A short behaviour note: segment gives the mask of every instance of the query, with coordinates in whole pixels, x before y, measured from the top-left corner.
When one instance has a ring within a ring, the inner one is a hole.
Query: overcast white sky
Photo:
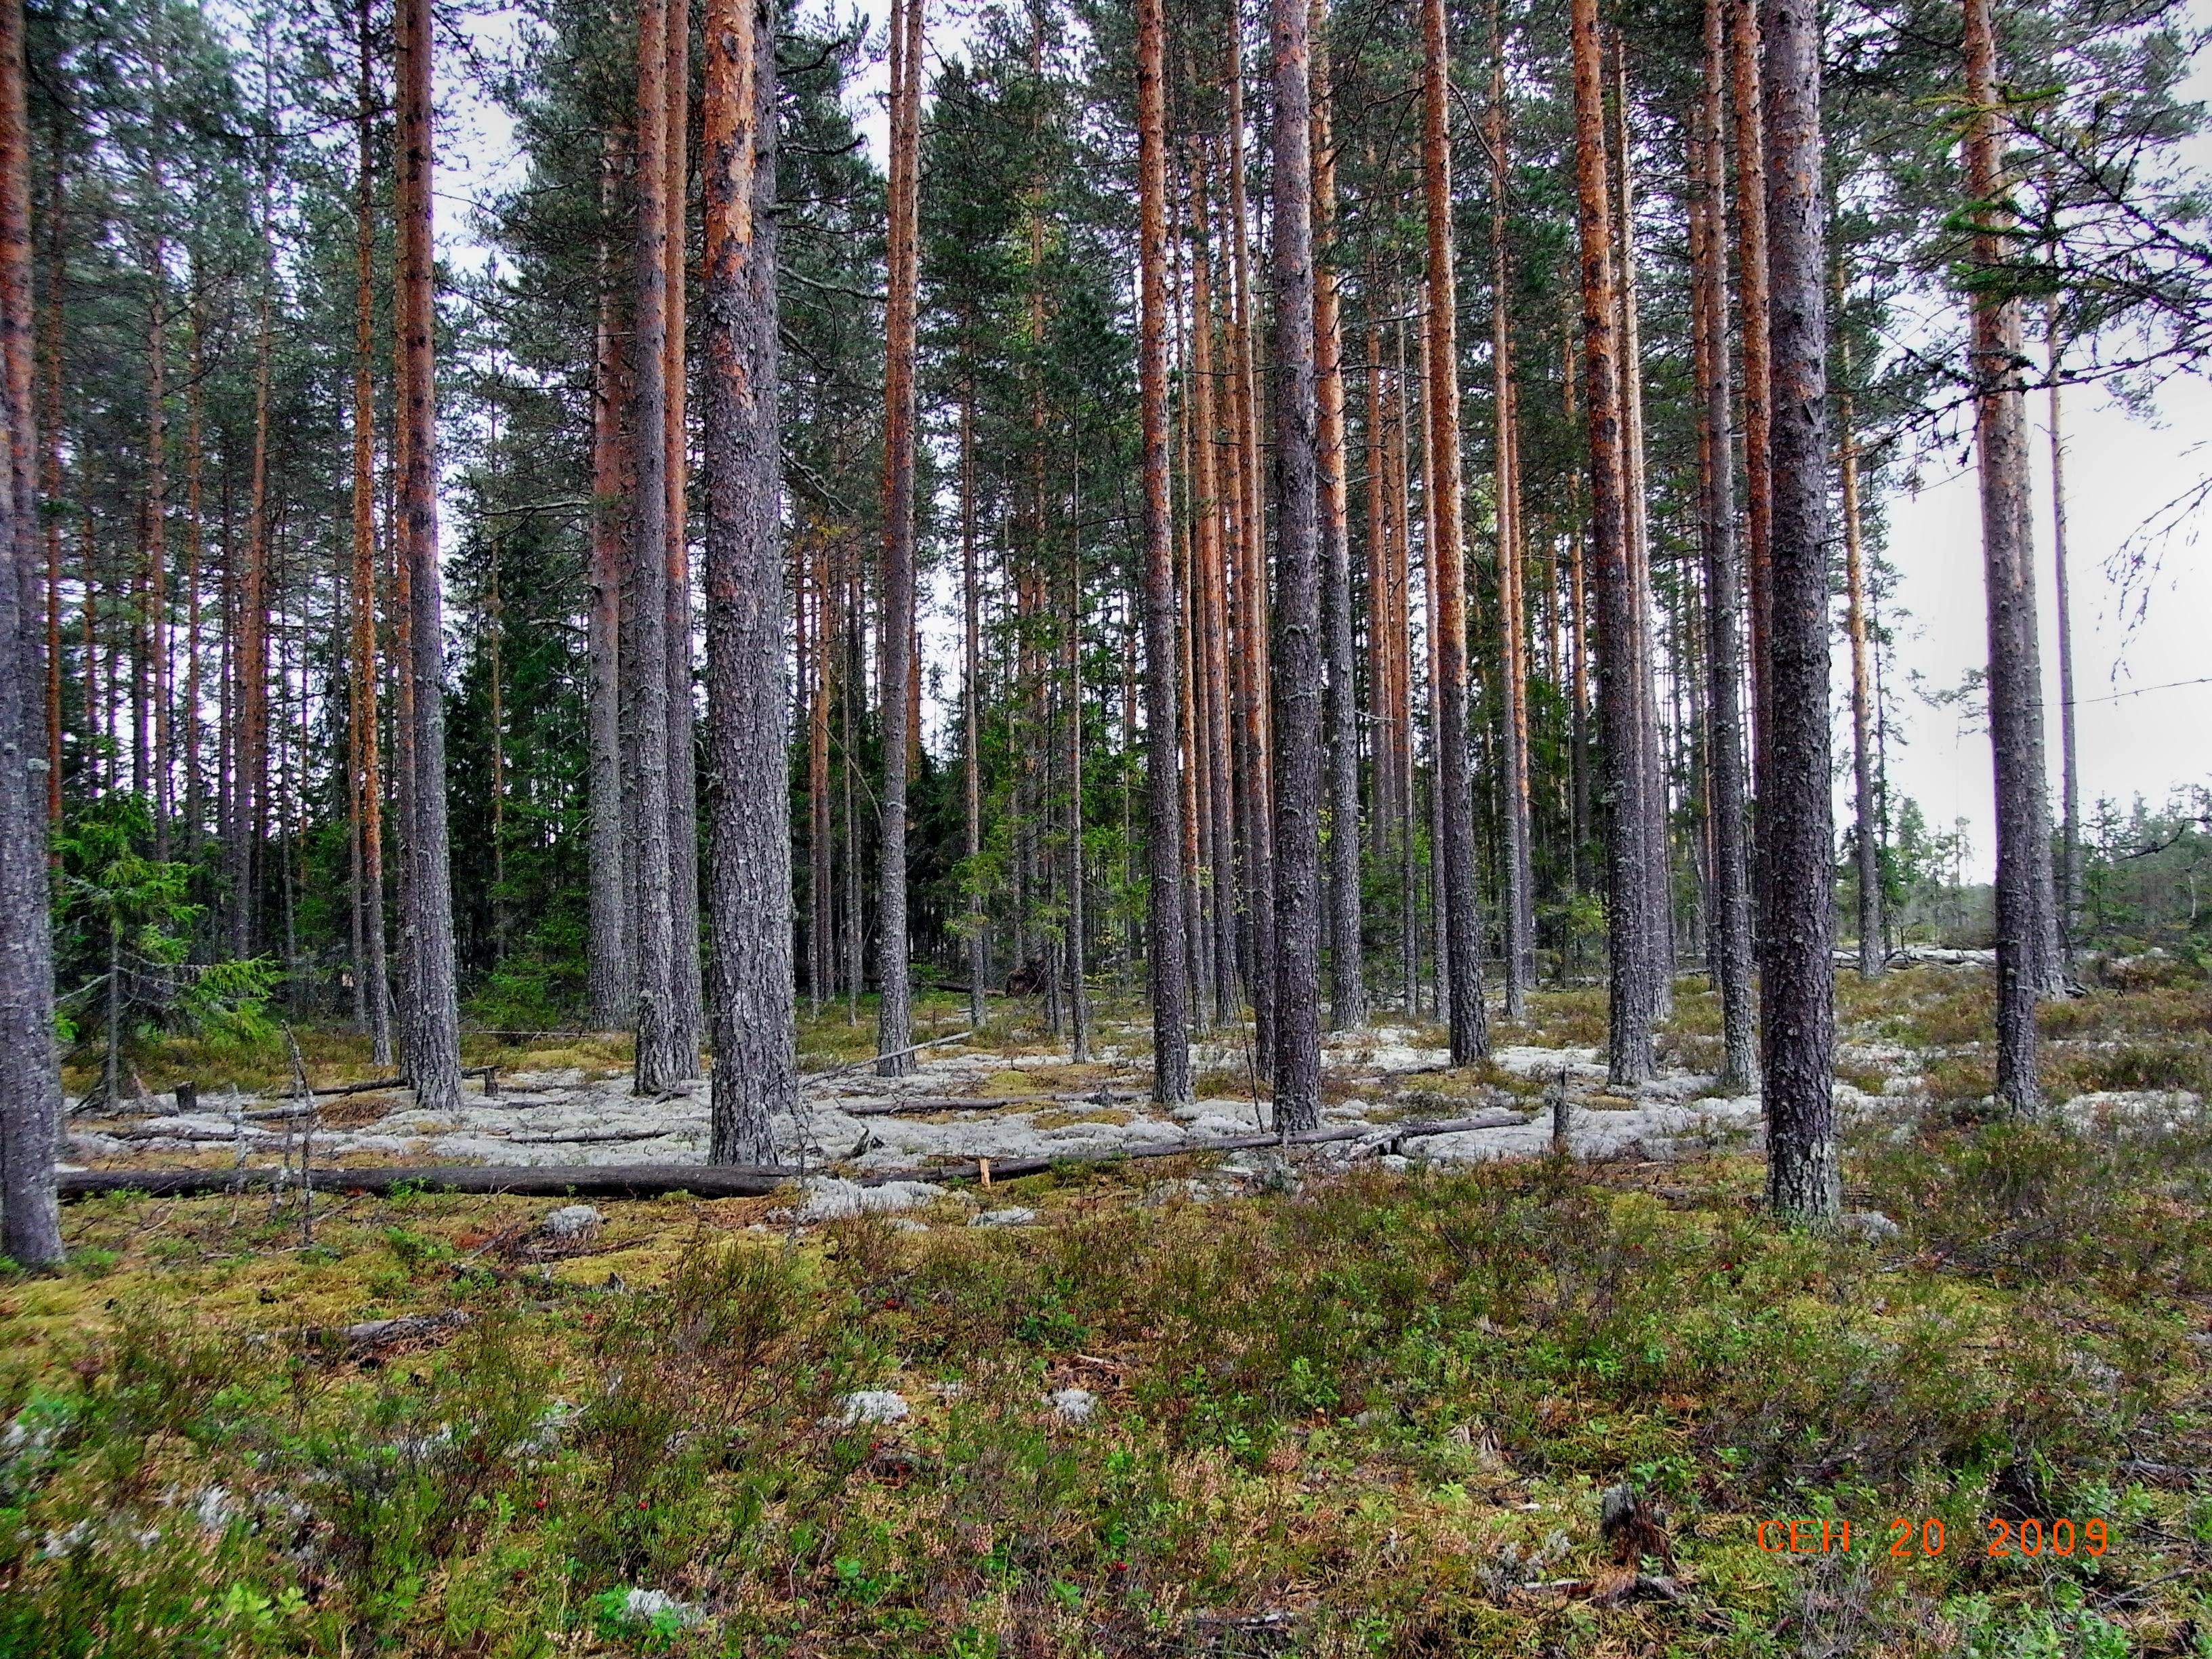
[[[2151,422],[2129,416],[2091,388],[2072,392],[2065,416],[2079,749],[2085,812],[2097,798],[2162,799],[2173,787],[2212,781],[2212,558],[2185,533],[2172,538],[2140,620],[2106,575],[2107,560],[2146,517],[2212,470],[2212,386],[2193,378],[2172,383]],[[1971,845],[1967,872],[1987,877],[1993,856],[1990,754],[1978,720],[1917,696],[1911,683],[1947,690],[1987,661],[1977,485],[1971,453],[1960,452],[1949,467],[1923,466],[1920,491],[1891,498],[1889,558],[1899,576],[1891,621],[1899,636],[1888,679],[1899,705],[1889,759],[1893,797],[1915,797],[1938,828],[1963,821]],[[448,257],[474,266],[483,256],[467,224],[470,206],[515,171],[512,135],[503,116],[448,77],[441,100],[439,236]],[[2039,594],[2045,618],[2044,653],[2054,810],[2057,803],[2058,695],[2044,402],[2031,399],[2036,440]],[[495,12],[465,23],[483,54],[497,58],[513,39],[514,13]],[[957,51],[965,28],[942,0],[930,12],[931,52]],[[861,127],[880,157],[884,142],[880,65],[869,79]],[[857,9],[881,26],[888,0],[838,0],[839,13]],[[2212,100],[2212,63],[2199,62],[2190,90]],[[2199,139],[2191,161],[2212,172],[2212,143]],[[2197,20],[2212,23],[2212,0],[2193,0]],[[1839,647],[1836,678],[1840,697],[1849,669]],[[925,624],[933,656],[939,630]]]

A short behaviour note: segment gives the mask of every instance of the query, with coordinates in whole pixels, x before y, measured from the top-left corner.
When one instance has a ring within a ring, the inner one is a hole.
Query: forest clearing
[[[636,1654],[1008,1659],[1456,1654],[2212,1659],[2212,813],[2199,617],[2212,491],[2190,414],[2212,380],[2212,14],[2189,0],[0,0],[0,1659]]]

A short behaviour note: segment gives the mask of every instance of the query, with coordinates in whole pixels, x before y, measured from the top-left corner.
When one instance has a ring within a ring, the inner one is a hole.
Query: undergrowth
[[[1648,1167],[1531,1163],[1449,1174],[1316,1178],[1301,1194],[1202,1203],[1110,1169],[1016,1183],[1042,1227],[908,1231],[872,1216],[799,1235],[763,1218],[768,1201],[613,1205],[600,1235],[566,1258],[527,1244],[543,1204],[418,1194],[338,1200],[303,1250],[294,1216],[257,1201],[112,1200],[70,1210],[76,1267],[0,1285],[10,1340],[0,1413],[0,1654],[827,1654],[2212,1653],[2212,1431],[2201,1351],[2212,1260],[2204,1126],[2196,1119],[2102,1131],[1937,1123],[1860,1148],[1850,1178],[1905,1234],[1875,1243],[1782,1231],[1747,1203],[1759,1171],[1741,1158]],[[1600,1491],[1625,1480],[1664,1506],[1680,1597],[1601,1603]],[[1989,1557],[1990,1518],[2106,1522],[2104,1553]],[[445,1338],[364,1354],[325,1333],[350,1319],[450,1308],[472,1317]],[[1762,1552],[1759,1521],[1850,1519],[1849,1554]],[[894,1389],[912,1408],[903,1421],[847,1425],[846,1395]],[[1888,1555],[1893,1516],[1941,1523],[1944,1553]],[[1066,1420],[1045,1402],[1066,1386],[1097,1397],[1088,1421]]]

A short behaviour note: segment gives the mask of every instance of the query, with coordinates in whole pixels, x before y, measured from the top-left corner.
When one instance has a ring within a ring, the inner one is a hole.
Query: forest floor
[[[1662,1083],[1632,1097],[1603,1087],[1601,994],[1546,991],[1484,1066],[1443,1070],[1440,1033],[1406,1024],[1331,1048],[1328,1120],[1376,1123],[1516,1111],[1527,1122],[1402,1142],[1405,1155],[1346,1163],[1339,1146],[1085,1162],[1116,1146],[1249,1133],[1266,1103],[1235,1044],[1203,1052],[1200,1109],[1158,1118],[1146,1103],[1135,1010],[1106,1002],[1083,1068],[1020,1007],[996,1007],[988,1039],[927,1049],[919,1078],[888,1086],[856,1068],[872,1033],[833,1010],[804,1029],[809,1109],[780,1130],[834,1177],[754,1199],[568,1201],[421,1191],[203,1197],[115,1194],[69,1206],[65,1271],[0,1279],[0,1656],[311,1652],[1035,1655],[1362,1653],[2212,1655],[2212,986],[2181,972],[2046,1010],[2046,1076],[2063,1109],[2033,1126],[1988,1121],[1990,988],[1979,969],[1923,967],[1840,985],[1850,1230],[1832,1239],[1784,1230],[1761,1212],[1757,1100],[1715,1096],[1716,1011],[1686,981],[1662,1040]],[[704,1092],[634,1102],[618,1041],[471,1039],[470,1060],[501,1066],[501,1095],[433,1125],[395,1092],[333,1102],[317,1161],[678,1162],[700,1157]],[[140,1069],[198,1078],[206,1139],[161,1100],[72,1123],[74,1161],[121,1169],[235,1159],[228,1080],[210,1056],[172,1049]],[[864,1188],[834,1180],[1042,1150],[1066,1161],[1029,1178]],[[301,1033],[315,1084],[373,1075],[349,1038]],[[917,1037],[960,1032],[964,1003],[925,998]],[[1565,1088],[1574,1155],[1552,1153],[1548,1091]],[[1010,1103],[890,1113],[907,1095]],[[234,1080],[283,1097],[267,1067]]]

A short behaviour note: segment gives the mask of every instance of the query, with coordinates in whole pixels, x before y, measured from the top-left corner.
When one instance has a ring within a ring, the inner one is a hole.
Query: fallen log
[[[317,1169],[311,1172],[315,1188],[383,1195],[402,1183],[464,1194],[636,1198],[684,1192],[702,1199],[766,1195],[803,1174],[799,1168],[639,1163],[631,1165],[432,1166],[393,1165]],[[1387,1144],[1419,1137],[1516,1126],[1528,1121],[1519,1113],[1495,1111],[1465,1118],[1378,1126],[1358,1124],[1282,1137],[1267,1133],[1188,1139],[1024,1158],[988,1158],[994,1181],[1042,1173],[1071,1165],[1361,1141],[1388,1129]],[[166,1170],[64,1171],[57,1175],[58,1193],[65,1199],[127,1191],[170,1197],[216,1194],[299,1178],[279,1167],[261,1166],[246,1170]],[[904,1181],[945,1182],[981,1178],[981,1160],[866,1173],[853,1177],[866,1186]],[[804,1174],[835,1174],[817,1168]]]
[[[915,1097],[848,1106],[841,1104],[833,1096],[817,1102],[854,1117],[926,1114],[944,1111],[988,1111],[1012,1106],[1065,1104],[1104,1107],[1124,1102],[1137,1102],[1144,1097],[1134,1091],[1108,1092],[1103,1099],[1099,1091],[1085,1094],[1029,1094],[994,1097]]]
[[[1282,1146],[1304,1146],[1357,1141],[1378,1135],[1376,1126],[1363,1124],[1283,1136],[1267,1133],[1146,1144],[1099,1152],[1074,1152],[1028,1158],[988,1158],[990,1176],[994,1181],[1042,1173],[1066,1165],[1258,1150]],[[1528,1120],[1519,1113],[1496,1111],[1471,1117],[1438,1121],[1413,1121],[1387,1126],[1389,1133],[1381,1145],[1424,1136],[1522,1125]],[[981,1178],[981,1163],[967,1161],[915,1170],[866,1173],[857,1178],[865,1185],[911,1180],[940,1181]]]
[[[392,1165],[318,1168],[311,1172],[315,1189],[385,1195],[401,1184],[464,1194],[552,1197],[647,1198],[683,1191],[703,1199],[765,1195],[799,1175],[797,1169],[661,1163],[619,1165],[473,1166]],[[297,1182],[297,1172],[265,1165],[240,1170],[119,1170],[60,1171],[57,1175],[58,1193],[65,1200],[120,1192],[143,1192],[162,1198],[209,1195]]]

